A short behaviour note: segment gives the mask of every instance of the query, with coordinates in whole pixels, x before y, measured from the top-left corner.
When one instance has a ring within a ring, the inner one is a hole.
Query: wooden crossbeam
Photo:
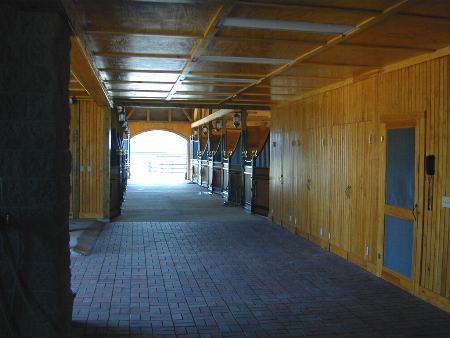
[[[134,109],[132,108],[128,111],[127,116],[127,120],[131,118],[134,112]]]
[[[184,31],[166,30],[154,30],[134,28],[125,28],[121,27],[116,29],[112,28],[104,29],[92,29],[89,27],[84,27],[84,31],[89,35],[137,35],[163,37],[170,37],[193,38],[201,38],[202,36],[195,32]],[[61,0],[66,1],[68,0]]]
[[[99,51],[94,53],[93,52],[94,56],[105,57],[130,57],[151,58],[160,58],[181,59],[189,59],[191,55],[187,54],[168,54],[146,53],[139,53],[125,52]]]
[[[189,113],[184,109],[182,109],[182,111],[184,115],[190,123],[191,122],[193,121],[193,120]]]
[[[227,115],[227,114],[232,113],[236,110],[233,109],[221,109],[217,111],[197,121],[196,121],[191,124],[191,128],[194,128],[208,123],[212,121]]]
[[[224,0],[221,4],[216,12],[210,21],[207,28],[204,33],[202,38],[198,39],[193,50],[191,57],[186,63],[183,68],[181,73],[177,80],[172,89],[166,98],[166,100],[171,100],[174,95],[185,78],[189,73],[194,63],[198,57],[202,55],[209,45],[219,29],[217,26],[221,19],[227,16],[231,11],[237,1],[238,0]]]
[[[217,100],[211,103],[206,102],[207,100],[200,101],[184,100],[160,101],[154,100],[150,101],[146,100],[141,100],[125,98],[117,98],[115,101],[116,105],[127,107],[146,108],[199,108],[222,109],[228,109],[241,110],[245,105],[246,109],[259,110],[269,110],[272,108],[270,106],[265,104],[245,103],[237,103],[239,104],[229,103],[221,105]]]

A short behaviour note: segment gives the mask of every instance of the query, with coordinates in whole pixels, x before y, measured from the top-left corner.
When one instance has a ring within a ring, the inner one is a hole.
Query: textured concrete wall
[[[0,214],[11,213],[12,227],[0,229],[0,337],[13,337],[18,333],[23,337],[66,337],[69,325],[71,306],[68,237],[69,176],[70,160],[68,148],[69,133],[68,129],[69,121],[68,95],[70,35],[66,22],[60,14],[50,12],[40,12],[36,8],[28,12],[5,5],[0,5],[0,123],[2,129],[0,140]]]

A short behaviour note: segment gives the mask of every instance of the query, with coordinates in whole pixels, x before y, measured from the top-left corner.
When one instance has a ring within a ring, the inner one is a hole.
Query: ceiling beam
[[[105,57],[131,57],[152,58],[160,58],[181,59],[189,59],[191,55],[187,54],[165,54],[145,53],[141,53],[121,52],[103,51],[99,51],[93,53],[94,56]]]
[[[191,124],[191,128],[194,128],[208,123],[212,121],[220,118],[236,111],[235,109],[221,109],[199,120],[194,122]]]
[[[353,29],[346,33],[338,36],[329,40],[325,43],[307,52],[300,55],[289,63],[278,68],[251,84],[241,89],[233,95],[220,102],[223,104],[235,98],[240,94],[268,79],[280,74],[284,71],[309,59],[335,46],[376,25],[404,9],[409,5],[410,5],[413,0],[402,0],[387,8],[377,15],[371,17],[355,26]],[[372,67],[376,69],[376,66]]]
[[[106,88],[102,84],[99,77],[89,59],[78,38],[74,36],[71,38],[72,46],[70,53],[71,61],[71,72],[74,78],[78,81],[89,96],[100,106],[108,105],[112,107],[112,100]]]
[[[244,28],[278,30],[287,31],[320,33],[339,34],[344,34],[355,27],[348,25],[327,23],[311,22],[296,20],[278,20],[254,18],[238,17],[229,17],[224,19],[219,23],[221,27]]]
[[[146,73],[165,74],[178,74],[182,73],[180,71],[164,70],[153,70],[139,69],[135,69],[115,68],[111,68],[108,67],[104,68],[98,68],[99,71],[110,72],[127,72]]]
[[[134,108],[131,108],[129,112],[128,111],[126,118],[127,116],[127,120],[131,118],[134,112]]]
[[[326,5],[314,4],[309,3],[304,5],[286,4],[278,4],[271,1],[261,1],[257,2],[243,1],[238,1],[239,4],[251,6],[256,7],[267,7],[283,9],[291,10],[304,11],[313,8],[344,11],[351,12],[363,13],[374,14],[380,13],[381,11],[374,9],[365,9],[350,7],[346,7]]]
[[[224,0],[221,4],[216,12],[210,21],[204,33],[202,38],[198,39],[193,49],[191,57],[185,64],[182,71],[167,97],[166,96],[166,100],[171,100],[174,94],[175,94],[182,82],[189,73],[194,63],[198,57],[202,55],[209,45],[213,38],[219,30],[218,23],[229,14],[237,1],[238,0]]]
[[[203,36],[195,32],[184,31],[172,30],[153,30],[134,28],[124,28],[122,27],[114,29],[115,28],[101,29],[92,29],[88,27],[84,27],[84,31],[89,35],[133,35],[154,36],[169,37],[200,38]],[[61,0],[66,1],[68,0]]]
[[[193,120],[189,113],[185,110],[187,109],[182,109],[182,111],[184,115],[190,123],[191,122],[193,121]]]
[[[118,99],[114,101],[117,104],[125,107],[148,108],[197,108],[220,109],[231,109],[240,110],[244,108],[248,109],[257,110],[270,110],[270,106],[261,104],[227,104],[211,103],[207,103],[187,101],[166,101],[136,100],[122,99]]]

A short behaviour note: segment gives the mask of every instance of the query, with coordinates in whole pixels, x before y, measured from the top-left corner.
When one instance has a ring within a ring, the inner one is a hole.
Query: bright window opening
[[[174,133],[165,131],[150,131],[132,137],[130,145],[131,151],[131,174],[129,183],[133,184],[178,183],[182,182],[186,179],[187,163],[187,141],[182,137]]]

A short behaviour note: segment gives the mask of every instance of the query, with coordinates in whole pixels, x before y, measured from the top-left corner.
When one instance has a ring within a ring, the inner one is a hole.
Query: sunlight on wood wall
[[[71,127],[71,145],[72,159],[73,163],[72,168],[71,211],[74,216],[81,218],[104,218],[104,157],[105,145],[107,141],[105,126],[105,108],[97,105],[94,101],[86,100],[81,100],[71,107],[72,112]],[[77,137],[73,136],[77,133]],[[78,209],[74,211],[74,207]]]
[[[434,208],[431,212],[422,204],[423,225],[417,232],[420,257],[416,257],[417,271],[413,287],[410,291],[450,311],[450,294],[449,235],[450,209],[441,208],[441,196],[450,194],[450,157],[448,151],[450,145],[449,100],[449,83],[448,78],[450,57],[442,57],[402,69],[378,74],[364,80],[274,108],[271,136],[270,210],[274,221],[375,273],[381,275],[383,248],[383,219],[384,197],[380,188],[384,186],[384,177],[380,177],[380,168],[383,164],[383,146],[380,138],[382,131],[381,117],[426,112],[426,154],[435,154],[437,159],[433,190]],[[422,177],[423,186],[421,192],[428,190],[427,181]]]

